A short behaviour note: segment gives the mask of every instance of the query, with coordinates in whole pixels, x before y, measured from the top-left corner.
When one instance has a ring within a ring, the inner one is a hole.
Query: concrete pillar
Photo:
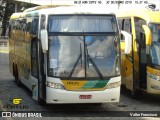
[[[17,11],[17,3],[15,3],[15,14]]]
[[[15,13],[18,12],[20,12],[21,8],[20,7],[20,3],[19,2],[15,2]]]

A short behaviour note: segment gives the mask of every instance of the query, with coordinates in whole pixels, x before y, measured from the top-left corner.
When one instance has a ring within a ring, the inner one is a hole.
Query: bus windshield
[[[48,75],[54,77],[64,78],[71,79],[69,78],[80,79],[78,78],[104,79],[110,77],[116,76],[120,75],[119,68],[119,56],[118,58],[119,50],[119,41],[117,32],[116,21],[114,21],[114,17],[108,16],[70,16],[72,17],[66,16],[50,16],[49,19],[48,32],[49,30],[49,42],[48,71]],[[77,34],[71,34],[75,32]]]
[[[152,43],[150,52],[152,63],[152,64],[156,65],[160,65],[160,53],[159,55],[160,51],[160,24],[156,24],[153,23],[149,24],[150,30],[151,28],[152,36]]]
[[[109,16],[96,15],[92,16],[75,16],[71,15],[63,16],[56,16],[51,15],[50,17],[49,15],[48,25],[48,29],[49,33],[52,32],[117,32],[117,26],[115,25],[116,23],[115,17],[111,16],[107,15]]]

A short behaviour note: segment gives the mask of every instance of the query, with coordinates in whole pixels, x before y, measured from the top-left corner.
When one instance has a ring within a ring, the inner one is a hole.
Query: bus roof
[[[59,6],[55,5],[53,6],[41,6],[30,8],[24,11],[25,12],[15,13],[13,14],[10,19],[14,19],[27,16],[36,16],[36,15],[38,16],[40,14],[50,15],[51,14],[108,14],[113,15],[115,14],[111,11],[109,11],[104,7],[102,7],[98,9],[97,7],[95,11],[95,7],[79,7],[67,5],[63,5]]]
[[[116,13],[116,16],[119,17],[138,17],[143,19],[147,21],[148,22],[160,22],[160,11],[153,11],[145,9],[140,9],[136,10],[124,11],[120,11]]]

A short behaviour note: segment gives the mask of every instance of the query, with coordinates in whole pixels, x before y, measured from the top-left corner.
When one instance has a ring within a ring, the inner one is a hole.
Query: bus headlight
[[[109,83],[106,87],[106,89],[109,89],[119,87],[121,84],[120,80],[119,82]]]
[[[46,85],[48,87],[49,87],[57,89],[64,89],[64,86],[63,85],[59,83],[49,82],[47,80]]]
[[[149,77],[150,77],[155,80],[160,81],[160,76],[158,76],[154,74],[147,73]]]

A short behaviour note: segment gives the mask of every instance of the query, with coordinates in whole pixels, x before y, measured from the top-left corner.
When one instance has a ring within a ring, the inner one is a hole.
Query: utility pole
[[[120,0],[118,2],[118,11],[120,7]]]

